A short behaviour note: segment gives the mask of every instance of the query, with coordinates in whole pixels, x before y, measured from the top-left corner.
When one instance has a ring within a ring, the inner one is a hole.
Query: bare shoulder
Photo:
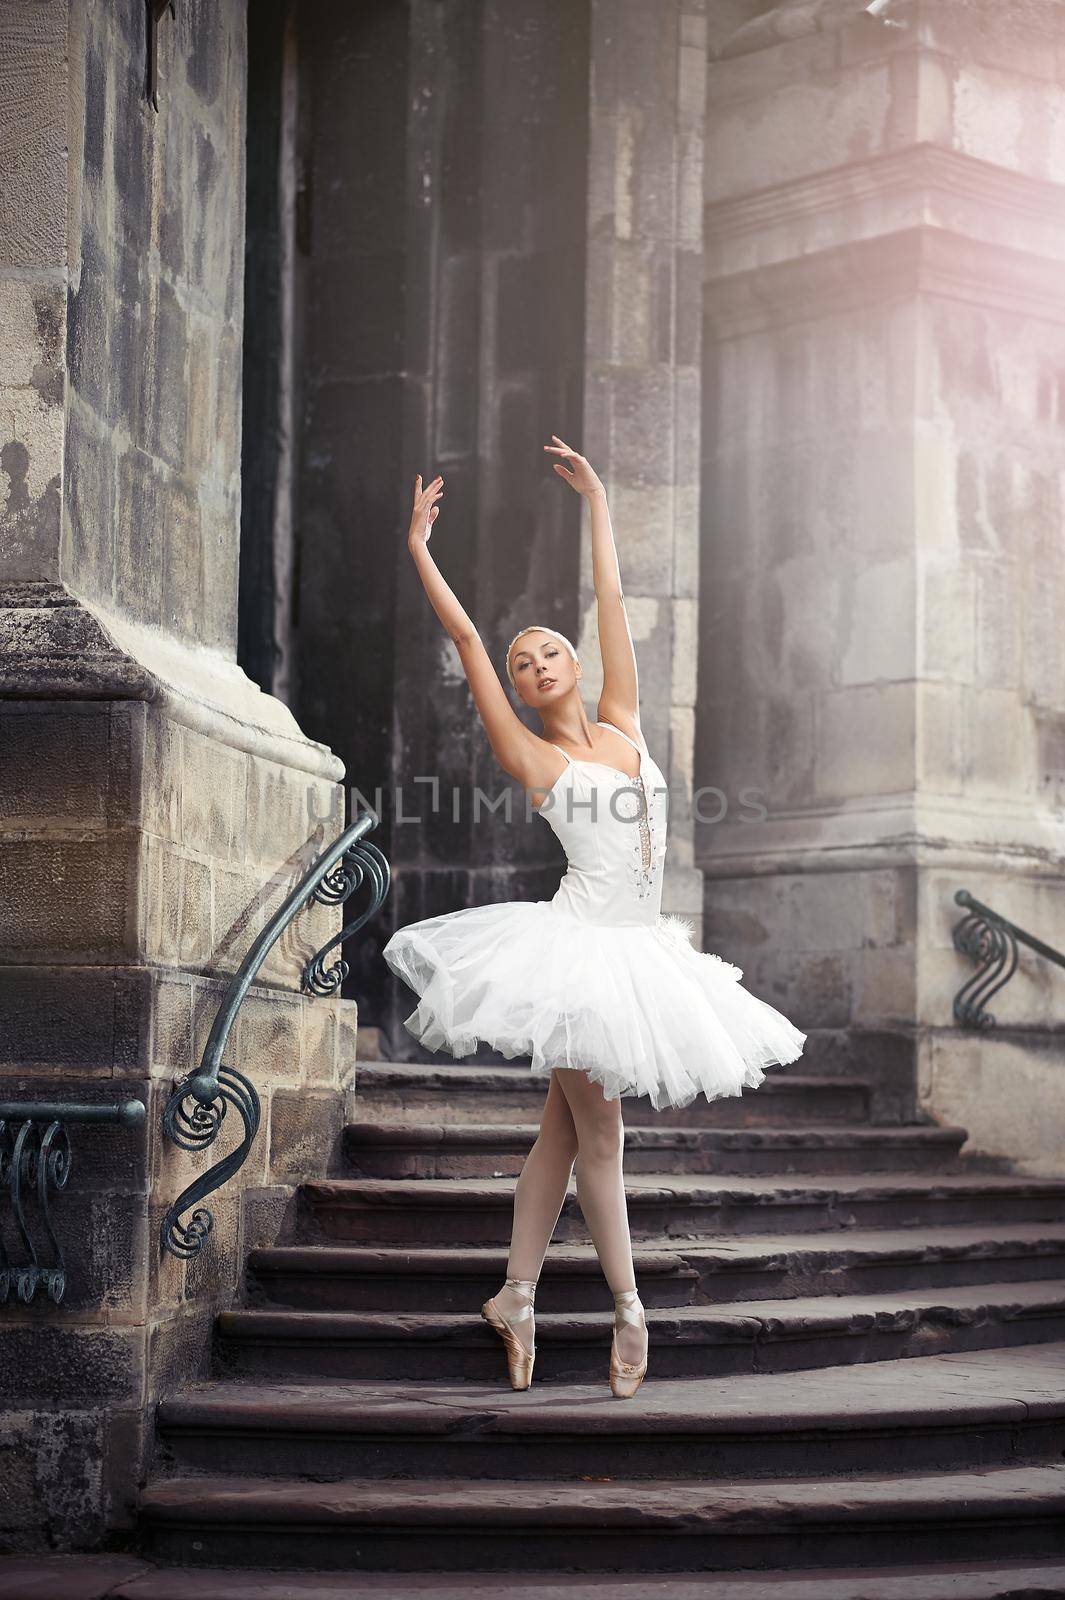
[[[526,728],[518,746],[514,751],[512,758],[501,764],[510,776],[526,789],[548,789],[558,780],[561,768],[566,764],[566,758],[554,744]]]

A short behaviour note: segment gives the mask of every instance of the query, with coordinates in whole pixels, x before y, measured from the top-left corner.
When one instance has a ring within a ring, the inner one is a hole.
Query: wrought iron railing
[[[343,905],[365,881],[372,890],[368,906],[310,958],[303,969],[300,988],[312,997],[336,994],[350,970],[339,949],[378,909],[387,896],[390,880],[388,861],[377,847],[363,837],[379,820],[373,812],[367,812],[348,828],[314,864],[257,937],[228,986],[216,1016],[198,1069],[175,1083],[163,1117],[165,1133],[182,1148],[198,1152],[210,1146],[218,1136],[230,1104],[236,1108],[244,1127],[241,1143],[184,1189],[167,1210],[160,1228],[161,1250],[185,1259],[199,1254],[214,1223],[210,1209],[198,1203],[228,1180],[243,1164],[260,1125],[260,1099],[250,1079],[223,1059],[236,1013],[270,950],[299,912],[311,901],[330,906]],[[327,967],[327,958],[335,949],[338,957]],[[192,1208],[191,1218],[183,1222],[182,1214]]]
[[[952,930],[955,949],[978,963],[978,970],[960,989],[953,1002],[954,1017],[964,1027],[986,1030],[996,1025],[995,1016],[986,1010],[987,1001],[1009,981],[1018,963],[1018,943],[1022,943],[1044,958],[1065,968],[1065,955],[1027,932],[972,896],[966,889],[955,892],[955,903],[968,908],[968,915]]]
[[[0,1185],[26,1260],[19,1262],[11,1259],[4,1237],[6,1218],[0,1218],[0,1304],[5,1304],[13,1294],[27,1305],[42,1291],[59,1305],[67,1288],[65,1255],[52,1223],[50,1198],[68,1184],[72,1161],[67,1124],[116,1123],[129,1128],[144,1125],[147,1107],[138,1098],[122,1103],[100,1104],[68,1104],[57,1102],[0,1102]],[[33,1211],[47,1242],[34,1239]],[[52,1261],[43,1263],[38,1249],[48,1249]]]

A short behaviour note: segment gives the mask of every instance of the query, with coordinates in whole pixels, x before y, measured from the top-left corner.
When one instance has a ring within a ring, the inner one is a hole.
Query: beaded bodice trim
[[[606,763],[575,758],[556,745],[573,765],[597,768],[613,774],[618,781],[610,804],[620,816],[625,815],[628,824],[636,822],[632,844],[627,856],[627,878],[632,897],[639,902],[653,901],[660,892],[660,878],[665,852],[664,797],[653,781],[649,785],[645,773],[648,756],[636,742],[611,723],[599,722],[616,732],[636,749],[641,758],[640,770],[634,777]],[[633,812],[619,797],[631,793],[637,803]]]

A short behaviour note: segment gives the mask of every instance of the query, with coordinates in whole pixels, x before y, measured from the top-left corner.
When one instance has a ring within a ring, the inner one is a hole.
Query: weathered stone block
[[[0,1449],[0,1531],[6,1549],[34,1549],[46,1530],[48,1538],[61,1547],[79,1546],[87,1528],[98,1525],[102,1498],[102,1477],[106,1453],[106,1409],[82,1406],[76,1400],[68,1410],[13,1409],[5,1414],[4,1439]],[[73,1593],[66,1585],[72,1575],[58,1576],[54,1588],[22,1586],[5,1568],[4,1588],[12,1581],[11,1596]],[[50,1574],[38,1571],[37,1576],[48,1586]],[[84,1596],[95,1592],[82,1587]]]
[[[951,440],[933,428],[918,422],[913,444],[914,488],[915,495],[914,506],[915,525],[920,531],[921,547],[926,551],[940,551],[945,554],[954,550],[958,536],[959,496],[957,481],[957,454]]]
[[[1021,620],[1021,587],[1017,567],[1013,562],[987,561],[975,567],[975,675],[977,683],[1000,689],[1017,689],[1020,681],[1022,627]]]
[[[355,1001],[345,1000],[339,1004],[337,1054],[339,1078],[341,1085],[346,1088],[352,1086],[357,1070],[358,1044],[358,1008]]]
[[[764,698],[742,698],[737,695],[705,706],[701,717],[696,755],[696,790],[693,794],[696,818],[703,817],[707,826],[721,819],[722,795],[729,820],[735,820],[736,808],[741,807],[746,795],[749,803],[758,803],[771,808],[777,799],[769,786],[769,769],[766,755],[768,708]],[[700,796],[698,790],[707,788],[714,792]],[[704,757],[703,750],[711,752],[711,757]]]
[[[6,3],[0,16],[12,63],[18,62],[19,71],[9,71],[0,90],[0,125],[5,129],[0,158],[6,177],[0,199],[0,266],[43,269],[65,265],[67,241],[68,121],[68,18],[66,6],[37,5],[29,15],[25,6]],[[33,83],[33,95],[26,95],[26,83]]]
[[[949,683],[922,683],[916,684],[916,782],[922,790],[941,793],[959,793],[963,785],[963,712],[965,691]]]
[[[0,843],[0,876],[5,886],[5,917],[0,933],[0,959],[14,963],[32,956],[79,962],[106,961],[134,953],[132,906],[135,902],[137,840],[135,835],[115,833],[99,840],[41,839]]]
[[[789,699],[772,697],[765,702],[766,766],[766,788],[776,808],[812,803],[816,792],[816,701],[813,695],[795,696]],[[747,813],[740,811],[741,818]]]
[[[308,1177],[329,1175],[341,1169],[341,1139],[344,1120],[343,1097],[334,1093],[316,1094],[302,1088],[296,1092],[276,1090],[271,1099],[269,1176],[270,1182],[295,1184]]]
[[[245,859],[267,868],[290,862],[309,866],[329,838],[334,838],[339,830],[339,806],[342,802],[342,791],[337,787],[256,757],[250,759],[247,774],[245,838]]]
[[[890,682],[907,679],[914,674],[917,628],[916,577],[911,557],[869,565],[849,575],[843,586],[846,594],[841,607],[843,631],[838,668],[838,683],[851,685],[883,680]]]
[[[115,584],[115,598],[119,605],[137,620],[157,625],[161,620],[165,491],[161,488],[154,459],[143,450],[134,446],[118,454],[116,466],[116,507],[117,529]],[[135,359],[131,352],[126,359],[131,362]]]
[[[301,1061],[303,1081],[310,1085],[333,1088],[337,1083],[338,1022],[337,1018],[338,1004],[336,1000],[308,996],[303,999],[301,1011],[303,1039]]]
[[[162,510],[164,529],[161,584],[161,613],[163,628],[180,636],[197,637],[204,599],[202,506],[199,498],[189,484],[176,477],[167,482]]]
[[[0,574],[9,581],[53,579],[58,576],[60,477],[62,471],[65,321],[65,295],[56,285],[19,280],[0,282],[0,342],[5,356],[0,387],[6,429],[0,437],[0,465],[7,479],[5,503],[0,513]]]
[[[1033,707],[1019,703],[1013,690],[986,687],[966,693],[964,701],[963,735],[964,741],[963,773],[966,793],[1010,796],[1013,801],[1034,799],[1037,783],[1037,749]]]
[[[242,1194],[243,1212],[242,1230],[246,1251],[295,1241],[298,1230],[298,1204],[295,1191],[290,1183],[272,1187],[245,1189]]]
[[[913,784],[915,739],[915,698],[912,684],[903,683],[874,688],[857,688],[825,693],[819,699],[819,732],[817,762],[817,787],[822,797],[845,797],[910,790]]]
[[[301,1073],[301,1001],[277,992],[251,992],[245,1000],[238,1015],[238,1052],[241,1068],[258,1083],[298,1081]]]
[[[157,981],[154,993],[152,1039],[152,1069],[167,1077],[185,1074],[193,1063],[193,1002],[194,988],[192,978],[176,973],[171,977],[162,977]]]
[[[1043,804],[1056,809],[1060,814],[1065,813],[1065,712],[1044,712],[1036,708],[1034,714],[1036,749],[1036,777],[1039,797]]]
[[[181,922],[178,946],[179,958],[182,963],[198,966],[207,963],[213,956],[215,943],[212,932],[212,884],[210,866],[190,856],[184,859],[182,867]]]
[[[166,1158],[174,1172],[166,1193],[153,1193],[147,1206],[145,1304],[150,1308],[149,1321],[155,1325],[173,1314],[184,1302],[185,1261],[161,1247],[161,1230],[169,1205],[192,1179],[192,1174],[185,1165],[178,1167],[180,1152],[170,1145]],[[193,1207],[181,1212],[179,1222],[188,1227]],[[170,1141],[159,1141],[159,1151],[166,1152]],[[158,1155],[156,1161],[156,1185],[161,1163]]]
[[[1028,1030],[1022,1035],[999,1032],[977,1036],[952,1029],[925,1037],[922,1043],[920,1074],[922,1105],[932,1116],[961,1123],[968,1130],[967,1150],[1011,1157],[1017,1172],[1061,1177],[1061,1140],[1065,1117],[1065,1097],[1059,1065],[1061,1057],[1060,1029],[1041,1034]]]
[[[108,1078],[114,1073],[129,1073],[144,1067],[151,1015],[151,985],[147,972],[104,966],[0,966],[0,1013],[4,1020],[0,1035],[0,1068],[4,1073],[31,1072],[65,1080],[73,1073]]]
[[[891,124],[892,86],[889,66],[881,60],[853,70],[844,79],[835,74],[793,75],[781,55],[782,81],[772,85],[761,56],[747,69],[759,79],[757,96],[728,104],[716,97],[716,85],[733,72],[732,94],[744,70],[738,64],[718,67],[708,89],[709,137],[714,155],[706,170],[706,199],[711,203],[765,187],[768,171],[776,184],[875,156],[886,150]]]
[[[63,478],[64,530],[63,573],[88,595],[110,599],[114,558],[114,523],[111,513],[114,490],[114,448],[111,436],[102,433],[90,410],[75,400],[68,409]],[[104,360],[99,350],[87,360]]]
[[[50,1410],[88,1410],[140,1403],[144,1376],[144,1331],[137,1327],[94,1327],[45,1321],[26,1310],[28,1320],[17,1323],[7,1320],[0,1329],[0,1389],[10,1409],[32,1406]]]
[[[245,1163],[237,1179],[211,1193],[204,1201],[213,1216],[213,1227],[207,1242],[199,1253],[188,1260],[185,1272],[185,1302],[227,1302],[232,1295],[234,1285],[239,1281],[243,1259],[243,1241],[241,1235],[241,1216],[240,1187],[246,1181],[259,1181],[259,1172],[267,1157],[264,1149],[263,1162]]]
[[[1065,630],[1062,626],[1062,618],[1065,613],[1065,585],[1055,563],[1045,567],[1037,559],[1026,577],[1023,605],[1024,627],[1023,678],[1029,697],[1039,706],[1054,710],[1062,710],[1065,679]]]
[[[191,1382],[209,1377],[213,1326],[216,1310],[210,1303],[194,1302],[177,1311],[173,1309],[175,1298],[169,1295],[166,1311],[148,1324],[146,1331],[146,1361],[144,1401],[149,1407],[158,1399]],[[184,1267],[169,1256],[165,1260],[183,1272]],[[180,1290],[175,1301],[180,1304]]]
[[[0,827],[46,833],[76,825],[88,830],[121,825],[129,819],[131,779],[129,717],[100,702],[50,704],[46,703],[7,703],[0,712],[0,744],[3,750],[3,769],[0,775]]]
[[[150,709],[144,715],[141,764],[140,809],[139,823],[144,832],[169,843],[179,844],[182,838],[182,731],[172,720]]]
[[[1046,139],[1045,128],[1051,108],[1059,114],[1065,106],[1060,85],[1051,86],[992,67],[958,62],[953,73],[953,146],[974,158],[1059,183],[1065,180],[1065,150],[1060,140]]]
[[[167,963],[177,963],[181,958],[181,923],[184,876],[184,857],[158,839],[149,836],[143,839],[141,876],[140,919],[142,946],[145,957]]]
[[[187,358],[188,362],[188,387],[187,432],[185,444],[185,457],[187,468],[193,475],[210,471],[217,446],[218,423],[215,412],[214,367],[218,351],[218,333],[202,316],[195,315],[190,318]]]
[[[272,898],[266,899],[263,890],[248,869],[232,870],[219,866],[213,869],[213,930],[210,963],[211,972],[235,972],[244,959],[273,908]]]
[[[109,247],[90,223],[84,230],[80,243],[80,268],[76,289],[68,300],[68,359],[70,380],[77,395],[84,429],[80,443],[90,437],[94,422],[101,424],[107,419],[112,366],[107,354],[111,323],[111,306],[109,290]]]
[[[864,948],[854,951],[851,958],[856,1016],[870,1026],[909,1025],[916,1013],[918,996],[917,970],[912,949],[907,947],[873,949]]]

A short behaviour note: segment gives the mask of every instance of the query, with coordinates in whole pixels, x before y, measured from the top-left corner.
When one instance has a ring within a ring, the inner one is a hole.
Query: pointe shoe
[[[622,1362],[617,1349],[617,1325],[620,1320],[636,1325],[643,1323],[646,1331],[646,1320],[637,1289],[617,1292],[614,1296],[615,1304],[615,1324],[610,1357],[609,1379],[612,1392],[617,1398],[630,1398],[635,1395],[647,1371],[647,1352],[639,1363]]]
[[[513,1390],[525,1390],[530,1386],[535,1358],[535,1342],[532,1350],[527,1350],[511,1324],[528,1321],[533,1317],[533,1301],[536,1285],[536,1281],[507,1278],[504,1286],[517,1290],[525,1296],[526,1304],[507,1318],[498,1308],[493,1297],[482,1305],[481,1315],[502,1336],[505,1346],[509,1377]]]

